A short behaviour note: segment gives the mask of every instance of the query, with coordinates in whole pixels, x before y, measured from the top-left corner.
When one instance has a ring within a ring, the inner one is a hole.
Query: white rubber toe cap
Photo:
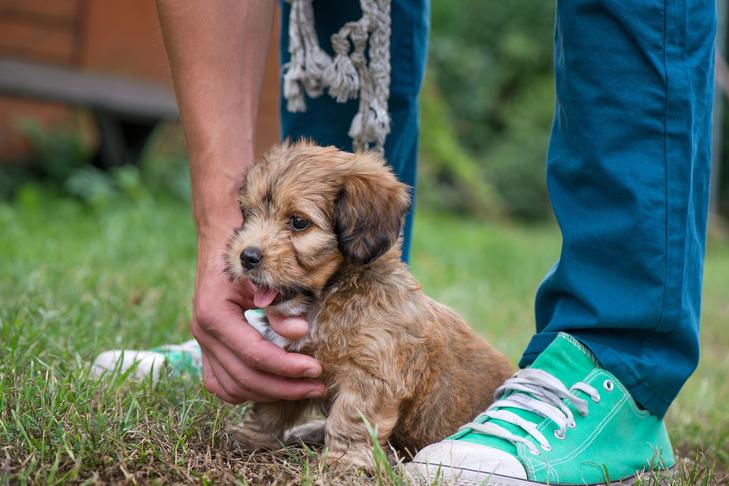
[[[137,367],[134,371],[134,378],[140,380],[145,378],[151,374],[154,382],[158,381],[160,369],[165,365],[165,355],[151,351],[113,350],[101,353],[96,359],[92,366],[91,371],[93,375],[100,376],[104,373],[119,368],[121,372],[126,372],[133,364],[138,363]]]
[[[458,484],[462,485],[479,484],[510,484],[509,479],[516,480],[513,484],[523,484],[521,480],[526,480],[527,476],[524,466],[517,458],[501,450],[465,441],[445,440],[423,448],[406,467],[409,474],[418,482],[424,482],[431,483],[437,479],[445,484]]]

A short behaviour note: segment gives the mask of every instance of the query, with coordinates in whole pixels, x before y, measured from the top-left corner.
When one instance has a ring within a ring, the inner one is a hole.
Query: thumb
[[[308,322],[302,316],[290,317],[285,317],[279,314],[266,312],[266,316],[272,329],[281,336],[290,340],[295,340],[305,336],[309,328]]]

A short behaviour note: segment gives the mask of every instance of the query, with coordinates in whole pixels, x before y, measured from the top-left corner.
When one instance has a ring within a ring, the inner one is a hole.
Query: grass
[[[278,453],[244,454],[228,441],[226,426],[239,421],[245,409],[221,405],[196,382],[182,377],[153,383],[131,383],[122,373],[100,382],[89,377],[88,368],[98,351],[115,348],[146,348],[187,339],[194,264],[194,233],[187,206],[178,202],[142,200],[93,209],[66,199],[42,196],[38,190],[24,190],[13,205],[0,205],[0,484],[124,482],[199,483],[236,482],[246,484],[294,483],[398,483],[399,469],[383,465],[374,479],[355,474],[335,476],[321,465],[319,452],[297,447]],[[515,361],[533,332],[533,292],[559,252],[559,235],[552,226],[517,226],[458,220],[419,213],[413,258],[414,271],[428,293],[458,310],[483,334]],[[673,440],[683,459],[678,484],[719,484],[728,480],[729,460],[729,380],[725,375],[729,342],[729,300],[725,299],[729,275],[729,242],[710,240],[705,279],[701,365],[682,392],[667,418]],[[646,485],[665,482],[657,477],[646,479]]]

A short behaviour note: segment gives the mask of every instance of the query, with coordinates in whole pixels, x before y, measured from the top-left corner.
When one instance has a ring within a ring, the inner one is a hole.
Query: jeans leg
[[[393,0],[391,8],[392,22],[391,51],[391,78],[389,108],[391,119],[391,131],[385,143],[385,157],[401,181],[411,186],[413,205],[406,218],[403,245],[403,261],[408,261],[411,237],[415,195],[419,122],[419,94],[425,67],[429,29],[429,0]],[[288,113],[283,100],[281,104],[282,136],[294,139],[302,137],[310,138],[322,145],[334,145],[343,150],[352,151],[352,142],[347,133],[358,106],[357,100],[337,104],[327,93],[315,99],[306,98],[307,111],[303,113]],[[318,0],[314,2],[316,28],[321,46],[331,55],[330,38],[344,23],[362,17],[358,0]],[[282,1],[281,56],[282,65],[288,62],[288,18],[290,9],[288,3]]]
[[[519,365],[527,367],[560,331],[569,332],[590,348],[602,365],[615,374],[643,407],[662,417],[699,360],[699,320],[710,168],[711,120],[715,19],[714,0],[643,0],[639,2],[608,0],[558,0],[554,44],[557,99],[547,163],[547,179],[551,201],[564,239],[560,258],[542,283],[535,299],[537,331]]]

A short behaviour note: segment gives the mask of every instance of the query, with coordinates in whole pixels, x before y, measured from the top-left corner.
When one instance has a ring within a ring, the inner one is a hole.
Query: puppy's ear
[[[372,152],[363,152],[352,155],[351,163],[346,164],[344,175],[344,182],[335,207],[335,228],[338,238],[340,251],[347,260],[360,264],[370,263],[382,255],[393,246],[398,239],[405,215],[409,207],[409,192],[406,185],[398,181],[392,171],[380,156]]]

